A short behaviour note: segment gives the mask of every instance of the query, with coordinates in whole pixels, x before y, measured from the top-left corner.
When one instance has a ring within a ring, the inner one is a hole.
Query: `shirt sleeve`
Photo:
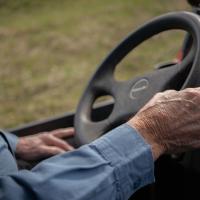
[[[74,151],[57,155],[42,162],[35,167],[31,171],[23,170],[8,176],[0,176],[0,199],[15,200],[35,199],[42,200],[58,200],[62,199],[83,200],[126,200],[139,188],[154,181],[154,163],[150,147],[136,131],[128,125],[124,124],[113,130],[97,140]]]
[[[0,134],[1,134],[5,141],[8,145],[8,147],[13,155],[15,155],[16,148],[18,140],[18,137],[15,135],[11,133],[7,132],[3,130],[0,130]]]

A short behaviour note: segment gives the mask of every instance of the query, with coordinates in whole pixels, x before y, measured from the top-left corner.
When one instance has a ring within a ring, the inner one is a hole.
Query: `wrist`
[[[17,158],[23,158],[23,154],[24,155],[26,151],[24,151],[24,148],[26,148],[26,142],[23,138],[23,136],[21,139],[20,137],[16,146],[16,149],[15,154]]]
[[[152,153],[154,161],[156,161],[165,151],[162,145],[161,146],[159,142],[157,142],[155,131],[152,128],[148,126],[148,123],[142,120],[137,118],[138,117],[135,117],[128,121],[128,124],[137,130],[140,135],[144,138],[145,142],[149,144],[151,148]]]

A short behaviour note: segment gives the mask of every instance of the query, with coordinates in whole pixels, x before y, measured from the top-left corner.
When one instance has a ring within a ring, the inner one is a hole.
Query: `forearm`
[[[126,125],[112,131],[98,140],[75,151],[66,153],[53,157],[42,162],[31,171],[21,171],[8,176],[0,177],[0,189],[5,196],[0,198],[10,200],[14,199],[17,200],[32,199],[26,195],[30,193],[32,197],[40,200],[47,199],[49,200],[64,199],[82,200],[87,199],[99,200],[106,199],[110,200],[121,199],[128,199],[131,194],[141,187],[152,182],[154,180],[153,173],[153,161],[150,148],[136,132],[132,128]]]

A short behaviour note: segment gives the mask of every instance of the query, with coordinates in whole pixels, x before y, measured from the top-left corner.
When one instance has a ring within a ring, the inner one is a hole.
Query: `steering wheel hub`
[[[143,78],[141,79],[135,83],[134,84],[131,89],[129,95],[129,96],[132,100],[136,100],[138,95],[139,95],[143,92],[148,89],[149,85],[149,81],[147,79]]]

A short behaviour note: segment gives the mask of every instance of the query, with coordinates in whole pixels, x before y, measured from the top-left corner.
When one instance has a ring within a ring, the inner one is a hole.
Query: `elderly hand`
[[[200,148],[200,88],[189,88],[181,91],[169,90],[165,92],[156,94],[132,119],[127,123],[136,128],[139,132],[144,138],[151,146],[153,155],[155,160],[163,153],[180,153],[189,150],[193,149]]]
[[[74,136],[74,132],[75,133],[73,128],[67,128],[65,129],[60,129],[48,132],[39,133],[35,135],[22,137],[19,140],[17,144],[16,151],[16,156],[23,160],[28,161],[35,161],[55,155],[61,153],[75,149],[72,146],[62,139]]]

